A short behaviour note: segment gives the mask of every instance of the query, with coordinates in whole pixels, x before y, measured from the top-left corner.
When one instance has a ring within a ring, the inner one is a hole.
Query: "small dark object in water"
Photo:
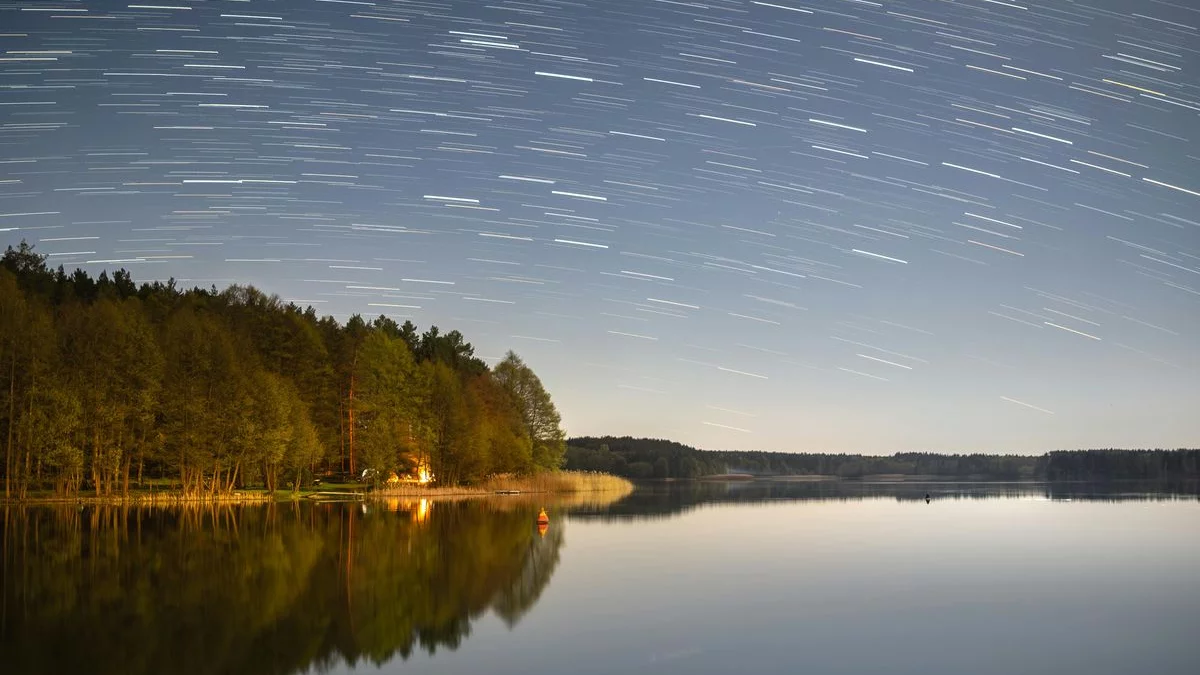
[[[925,498],[925,500],[927,504],[930,503],[931,498],[929,493],[926,493]]]

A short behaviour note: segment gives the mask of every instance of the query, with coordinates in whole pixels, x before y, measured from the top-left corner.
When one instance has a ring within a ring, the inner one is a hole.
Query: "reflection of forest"
[[[894,499],[898,501],[924,501],[927,494],[931,500],[1025,498],[1090,501],[1150,501],[1180,499],[1196,500],[1200,494],[1200,482],[1184,480],[1162,481],[1056,482],[990,482],[944,481],[932,482],[828,480],[816,481],[767,480],[746,481],[686,481],[640,485],[635,492],[612,504],[572,510],[572,518],[597,518],[605,520],[638,520],[671,518],[708,504],[756,504],[779,501],[851,501],[867,499]]]
[[[534,605],[553,573],[563,541],[561,521],[540,537],[534,526],[536,508],[474,500],[465,502],[289,505],[181,510],[90,507],[7,509],[3,512],[3,605],[0,617],[0,663],[12,673],[290,673],[343,661],[380,663],[420,648],[432,653],[439,647],[454,649],[469,634],[472,621],[490,609],[512,626]]]

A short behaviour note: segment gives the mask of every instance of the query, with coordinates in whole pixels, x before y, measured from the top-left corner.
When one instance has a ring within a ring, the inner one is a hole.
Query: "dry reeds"
[[[143,506],[162,505],[167,506],[221,504],[225,505],[270,503],[276,501],[276,497],[269,492],[252,490],[212,494],[213,493],[190,494],[169,490],[159,491],[132,491],[127,494],[118,494],[99,496],[82,493],[74,495],[35,495],[22,500],[7,500],[12,503],[37,504],[68,504]]]
[[[633,491],[633,483],[621,477],[595,472],[567,471],[550,471],[531,475],[495,475],[477,485],[465,486],[428,486],[416,484],[408,484],[378,490],[370,494],[381,497],[445,498],[502,495],[553,494],[559,497],[569,497],[572,502],[589,503],[588,495],[604,495],[602,501],[607,502],[626,496]]]

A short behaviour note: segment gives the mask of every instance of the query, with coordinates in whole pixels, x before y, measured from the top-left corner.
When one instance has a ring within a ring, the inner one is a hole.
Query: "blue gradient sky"
[[[513,348],[530,363],[554,395],[569,433],[666,437],[707,448],[884,453],[903,450],[1025,452],[1082,447],[1176,447],[1200,440],[1200,215],[1200,77],[1200,11],[1168,2],[953,2],[608,0],[588,2],[209,1],[8,2],[0,15],[0,245],[27,239],[56,266],[130,269],[138,280],[177,278],[190,285],[249,283],[343,320],[354,312],[460,329],[487,359]]]

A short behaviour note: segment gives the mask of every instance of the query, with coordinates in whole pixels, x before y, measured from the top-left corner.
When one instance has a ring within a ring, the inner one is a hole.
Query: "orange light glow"
[[[433,475],[428,464],[423,460],[418,463],[416,472],[417,476],[417,481],[422,484],[427,484],[433,480]]]

